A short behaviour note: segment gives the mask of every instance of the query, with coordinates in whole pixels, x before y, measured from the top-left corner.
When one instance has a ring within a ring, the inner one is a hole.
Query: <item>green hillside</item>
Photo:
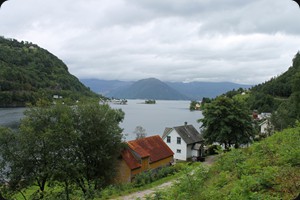
[[[272,113],[272,123],[275,127],[276,130],[281,130],[288,127],[294,126],[295,122],[300,120],[300,53],[297,53],[294,58],[292,66],[283,74],[268,81],[262,84],[257,85],[250,90],[250,94],[247,100],[248,105],[251,110],[257,110],[260,112],[268,112]]]
[[[52,99],[54,94],[61,96],[65,99],[70,99],[74,100],[79,99],[82,97],[96,97],[97,95],[84,86],[77,78],[69,73],[66,65],[62,61],[52,54],[34,44],[26,42],[20,42],[14,39],[5,39],[4,37],[0,37],[0,107],[8,107],[23,106],[27,103],[35,103],[40,98]]]
[[[193,176],[188,174],[180,179],[172,188],[157,194],[162,199],[170,200],[173,199],[187,199],[210,200],[222,199],[227,200],[247,200],[251,199],[286,200],[290,200],[295,198],[299,195],[300,189],[300,126],[292,129],[287,129],[282,132],[279,132],[259,142],[254,144],[248,148],[240,149],[234,149],[230,152],[220,155],[210,169],[201,165],[192,169]]]
[[[298,52],[294,57],[292,66],[285,72],[279,76],[275,77],[268,81],[262,84],[260,84],[254,87],[253,88],[252,90],[256,92],[260,92],[276,97],[286,98],[290,97],[293,92],[293,86],[295,79],[299,76],[300,70],[300,55]]]

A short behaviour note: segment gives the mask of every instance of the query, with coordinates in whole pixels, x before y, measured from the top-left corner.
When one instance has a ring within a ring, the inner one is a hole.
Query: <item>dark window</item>
[[[177,153],[181,153],[181,149],[177,149],[176,153],[177,151]]]
[[[177,137],[177,144],[181,144],[181,138],[179,137]]]
[[[171,136],[167,136],[167,143],[171,143]]]

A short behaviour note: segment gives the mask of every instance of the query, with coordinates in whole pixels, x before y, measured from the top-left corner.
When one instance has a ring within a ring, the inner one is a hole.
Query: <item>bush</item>
[[[221,149],[220,145],[210,145],[207,150],[207,155],[214,155],[218,154],[219,150]]]
[[[141,173],[135,176],[134,183],[135,186],[138,187],[148,184],[160,179],[168,176],[173,175],[178,172],[182,169],[182,167],[181,165],[177,166],[176,165],[172,166],[168,166],[157,169],[144,172]]]

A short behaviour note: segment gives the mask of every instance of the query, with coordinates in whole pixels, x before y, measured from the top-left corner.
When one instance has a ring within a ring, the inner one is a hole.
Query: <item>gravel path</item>
[[[160,189],[164,189],[168,187],[171,187],[172,185],[176,180],[171,180],[153,188],[137,192],[124,196],[118,197],[112,200],[131,200],[142,199],[146,199],[146,196],[148,196],[152,195],[157,191]],[[208,156],[203,163],[209,166],[210,166],[214,163],[216,156]]]
[[[148,196],[152,195],[157,191],[160,189],[164,189],[171,186],[173,184],[174,180],[167,182],[153,188],[137,192],[124,196],[119,197],[114,199],[115,200],[132,200],[141,199],[145,199],[146,196]]]

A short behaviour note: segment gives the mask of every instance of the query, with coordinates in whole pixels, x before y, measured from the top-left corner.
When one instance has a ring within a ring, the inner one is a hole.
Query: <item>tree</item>
[[[25,118],[21,121],[20,132],[15,133],[7,132],[1,132],[1,137],[0,144],[2,148],[1,151],[1,155],[4,159],[2,160],[8,171],[6,178],[9,182],[10,189],[19,191],[35,183],[39,188],[35,195],[38,198],[43,198],[46,184],[48,182],[55,181],[59,174],[62,175],[61,170],[65,168],[65,164],[70,162],[70,158],[74,158],[74,148],[76,145],[74,142],[77,136],[73,126],[72,113],[73,111],[71,107],[60,105],[50,106],[50,104],[44,101],[40,101],[38,105],[25,112]],[[61,176],[66,180],[67,180],[67,176]]]
[[[213,101],[207,105],[203,111],[204,118],[197,121],[202,123],[203,135],[207,142],[211,144],[217,142],[224,145],[225,149],[229,149],[231,145],[235,145],[237,147],[242,144],[246,144],[250,142],[254,138],[255,131],[252,125],[252,121],[247,108],[244,103],[227,97],[222,96],[217,98]]]
[[[80,136],[76,143],[78,146],[76,162],[77,164],[78,172],[75,176],[76,182],[85,194],[89,191],[93,191],[93,189],[99,189],[110,183],[115,173],[116,165],[117,160],[122,147],[122,130],[119,126],[119,124],[124,118],[124,114],[120,109],[118,110],[111,109],[108,105],[101,105],[97,104],[83,104],[78,106],[74,111],[75,125],[75,129]]]
[[[271,121],[275,127],[276,130],[281,130],[285,128],[294,126],[297,120],[300,120],[300,72],[299,72],[294,75],[292,82],[292,90],[293,92],[289,98],[282,103],[281,104],[278,108],[272,115]]]
[[[61,104],[51,105],[41,101],[38,106],[32,108],[25,112],[25,118],[22,120],[19,133],[15,133],[5,130],[0,130],[0,167],[3,180],[10,180],[9,185],[12,191],[18,191],[34,184],[38,185],[39,189],[36,193],[36,198],[43,198],[46,184],[49,183],[53,184],[60,183],[64,185],[67,198],[69,200],[69,185],[78,185],[81,189],[87,198],[94,188],[100,188],[108,183],[113,176],[115,168],[115,163],[119,155],[121,147],[122,129],[118,126],[124,117],[124,113],[120,110],[113,110],[107,105],[99,105],[98,103],[84,104],[73,106],[69,106]],[[9,169],[7,174],[4,169]]]
[[[134,131],[134,132],[136,135],[136,139],[138,139],[145,138],[147,134],[146,135],[146,130],[141,126],[137,126]]]

